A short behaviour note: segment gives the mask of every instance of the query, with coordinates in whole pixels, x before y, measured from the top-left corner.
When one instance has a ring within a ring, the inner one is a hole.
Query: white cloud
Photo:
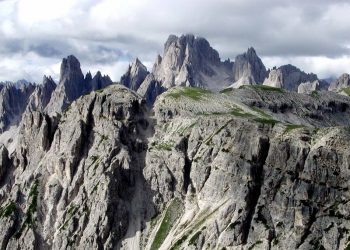
[[[269,67],[286,63],[294,64],[306,71],[313,71],[321,76],[338,75],[344,71],[349,72],[349,59],[350,24],[348,17],[350,2],[343,0],[336,1],[320,0],[297,0],[293,1],[281,0],[258,1],[250,0],[194,0],[190,1],[184,0],[173,1],[169,0],[43,0],[6,0],[0,2],[0,54],[1,80],[15,80],[19,78],[28,78],[41,81],[41,74],[52,72],[56,78],[58,73],[51,69],[60,62],[62,57],[72,54],[77,56],[84,68],[99,69],[110,74],[114,80],[118,80],[123,68],[133,58],[138,57],[150,66],[158,53],[162,53],[163,44],[169,34],[193,33],[207,38],[214,48],[218,50],[222,58],[233,58],[251,46],[255,47],[258,53]]]

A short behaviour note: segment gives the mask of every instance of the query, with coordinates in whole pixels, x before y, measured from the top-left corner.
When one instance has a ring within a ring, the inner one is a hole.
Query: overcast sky
[[[84,72],[90,69],[93,73],[100,70],[117,82],[131,60],[138,56],[150,69],[158,53],[162,54],[163,45],[169,34],[179,34],[190,33],[207,38],[210,43],[219,53],[222,59],[232,58],[245,51],[248,47],[253,46],[267,67],[278,66],[288,63],[293,64],[307,72],[313,72],[322,77],[337,76],[345,72],[350,73],[350,1],[316,0],[254,0],[97,0],[0,0],[0,81],[9,80],[13,81],[24,78],[31,81],[41,82],[44,73],[58,79],[60,60],[70,54],[75,54],[80,61]]]

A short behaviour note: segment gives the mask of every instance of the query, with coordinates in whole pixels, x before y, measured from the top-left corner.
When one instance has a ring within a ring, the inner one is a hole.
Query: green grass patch
[[[157,250],[161,246],[171,229],[174,225],[177,220],[180,216],[182,212],[182,206],[183,206],[181,202],[177,197],[170,202],[170,204],[166,210],[163,218],[151,246],[151,250]]]
[[[191,87],[186,87],[176,90],[172,91],[174,92],[168,94],[167,96],[177,99],[183,96],[186,97],[190,98],[197,101],[201,99],[202,97],[211,93],[210,91],[204,89]]]
[[[346,95],[350,96],[350,87],[346,87],[348,88],[343,88],[341,91],[345,93]]]
[[[304,125],[292,124],[288,124],[287,126],[286,124],[286,128],[284,132],[285,133],[287,133],[295,129],[302,128],[306,127]]]
[[[221,89],[220,93],[231,93],[233,90],[233,88],[226,88],[222,90]]]
[[[59,231],[64,230],[68,224],[69,221],[71,220],[78,210],[78,206],[77,206],[73,204],[68,208],[66,215],[66,218],[62,224],[59,228]]]
[[[230,112],[230,114],[238,117],[252,117],[253,115],[249,113],[244,112],[242,109],[238,107],[234,107]]]
[[[260,84],[256,84],[254,85],[243,85],[239,87],[240,89],[248,87],[248,88],[257,89],[255,90],[271,91],[282,93],[284,93],[284,90],[283,89],[269,86]]]
[[[174,146],[174,142],[172,141],[170,142],[163,142],[159,143],[155,142],[152,142],[151,146],[156,149],[158,150],[167,151],[171,151]]]
[[[314,98],[318,98],[320,95],[318,91],[317,90],[313,90],[315,91],[312,91],[310,95]]]
[[[271,119],[271,116],[267,114],[261,109],[257,107],[253,107],[255,106],[249,108],[253,109],[252,110],[256,112],[261,116],[265,118],[267,118]]]
[[[5,218],[9,217],[15,212],[16,208],[16,203],[12,201],[10,201],[10,202],[0,208],[0,218]]]
[[[254,120],[254,121],[264,124],[272,125],[274,126],[276,124],[280,122],[278,121],[273,119],[257,118],[255,119]]]
[[[344,250],[350,250],[350,243],[348,243]]]
[[[203,231],[199,231],[197,232],[191,237],[189,241],[189,245],[195,245],[198,239],[202,232]]]
[[[171,250],[175,250],[179,249],[182,244],[187,240],[188,236],[187,234],[185,235],[184,235],[177,241],[175,243],[170,249]]]

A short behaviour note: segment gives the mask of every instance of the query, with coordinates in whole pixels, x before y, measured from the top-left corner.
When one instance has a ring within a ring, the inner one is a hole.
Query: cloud
[[[167,0],[50,0],[2,0],[0,4],[0,75],[0,80],[16,80],[22,77],[40,82],[44,73],[51,73],[57,79],[58,70],[53,70],[60,62],[62,58],[70,54],[76,55],[85,69],[100,70],[112,75],[113,80],[117,80],[133,58],[138,57],[149,66],[154,60],[157,54],[162,54],[163,45],[169,34],[192,33],[207,38],[213,47],[218,50],[222,58],[233,58],[252,45],[270,68],[272,62],[278,66],[288,62],[308,71],[312,71],[322,76],[335,75],[350,71],[349,60],[350,23],[348,19],[350,3],[344,0],[335,1],[321,0],[297,0],[293,1],[281,0],[256,1],[250,0],[194,0],[190,1],[182,0],[175,1]]]

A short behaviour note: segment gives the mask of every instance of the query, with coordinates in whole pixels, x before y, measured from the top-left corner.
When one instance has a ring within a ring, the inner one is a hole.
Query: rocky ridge
[[[60,114],[52,116],[40,111],[29,110],[22,119],[17,147],[10,156],[5,147],[1,147],[1,196],[0,219],[3,224],[0,234],[3,249],[71,249],[79,248],[138,249],[250,249],[254,247],[265,249],[308,249],[318,246],[327,249],[341,249],[348,244],[348,191],[347,187],[349,149],[346,142],[350,136],[346,127],[350,121],[350,98],[331,92],[319,92],[318,96],[299,94],[261,85],[247,86],[218,93],[192,87],[175,87],[162,94],[157,100],[152,113],[139,95],[120,85],[113,85],[79,98]]]

